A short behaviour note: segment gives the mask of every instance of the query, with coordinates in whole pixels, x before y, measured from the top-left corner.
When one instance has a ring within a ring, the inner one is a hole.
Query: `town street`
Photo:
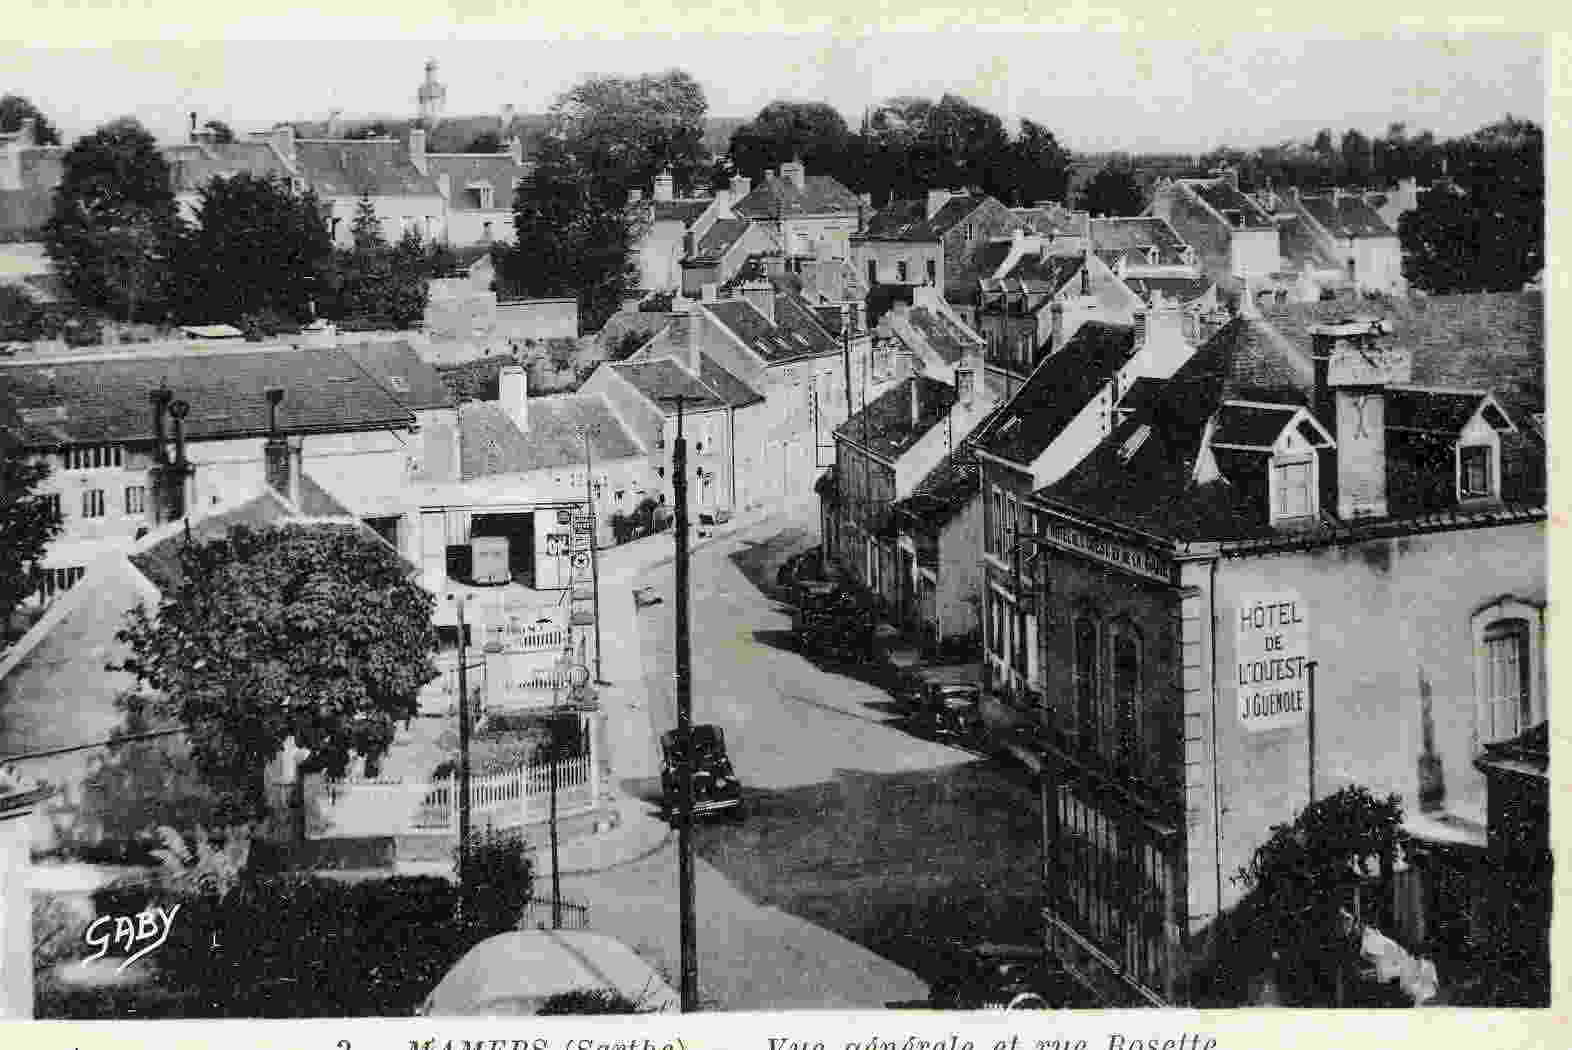
[[[744,820],[706,822],[696,833],[700,982],[704,1000],[725,1009],[874,1007],[922,998],[937,973],[934,941],[947,937],[1020,943],[1036,937],[1040,828],[1034,791],[1017,770],[910,733],[886,692],[828,667],[819,669],[789,645],[790,612],[771,598],[775,569],[785,557],[816,542],[808,519],[776,519],[698,549],[692,562],[694,721],[720,724],[747,797]],[[647,858],[597,875],[563,880],[568,890],[591,901],[593,926],[636,945],[675,978],[678,965],[675,850],[670,845]],[[658,589],[666,601],[638,612],[650,718],[657,733],[674,726],[672,567],[667,564],[637,581]],[[654,808],[659,779],[635,775],[621,785]],[[656,770],[655,762],[623,754],[617,770]]]

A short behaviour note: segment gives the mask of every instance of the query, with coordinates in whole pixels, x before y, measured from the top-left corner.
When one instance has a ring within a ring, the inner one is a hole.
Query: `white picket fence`
[[[350,778],[328,782],[322,808],[328,835],[388,834],[446,828],[457,831],[458,818],[456,774],[431,783],[408,783],[398,780]],[[530,763],[506,772],[470,778],[471,816],[475,826],[521,827],[547,822],[550,813],[551,771],[548,763]],[[557,805],[559,820],[594,811],[602,795],[597,765],[589,754],[557,762]]]

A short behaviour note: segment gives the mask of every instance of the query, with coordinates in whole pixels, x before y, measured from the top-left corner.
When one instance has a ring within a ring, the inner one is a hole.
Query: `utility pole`
[[[590,521],[589,552],[592,580],[592,593],[595,647],[595,680],[597,684],[606,684],[602,671],[602,632],[600,608],[600,593],[598,569],[598,558],[597,525],[592,492],[592,463],[591,440],[594,427],[584,427],[582,431],[586,458],[586,508]]]
[[[461,891],[468,887],[470,872],[469,860],[471,829],[471,809],[470,790],[471,778],[470,755],[471,716],[467,682],[467,645],[464,609],[468,595],[456,596],[450,593],[448,599],[454,602],[457,616],[458,646],[459,734],[459,757],[457,792],[459,846],[458,850],[459,882]],[[463,892],[459,903],[462,909]]]
[[[672,473],[675,505],[675,601],[677,734],[679,798],[679,861],[680,1001],[683,1013],[695,1012],[698,1007],[693,840],[693,771],[692,726],[689,549],[686,465],[683,406],[685,397],[674,397],[677,408],[677,429],[673,447]]]

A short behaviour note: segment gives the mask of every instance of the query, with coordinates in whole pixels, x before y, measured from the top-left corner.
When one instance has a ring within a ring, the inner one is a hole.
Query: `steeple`
[[[443,114],[446,96],[446,86],[436,79],[438,64],[435,58],[430,58],[425,65],[425,78],[417,94],[420,120],[429,126],[439,120]]]

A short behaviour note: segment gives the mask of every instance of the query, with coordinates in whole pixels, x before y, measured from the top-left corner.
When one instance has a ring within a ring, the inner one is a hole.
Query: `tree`
[[[778,100],[765,105],[754,118],[733,132],[727,154],[730,163],[738,173],[757,178],[764,171],[799,158],[810,171],[841,176],[851,132],[841,114],[827,103]]]
[[[318,279],[324,277],[332,256],[331,237],[322,219],[322,208],[312,191],[297,194],[285,179],[244,173],[227,178],[217,176],[199,190],[194,223],[180,245],[184,296],[179,311],[187,320],[236,323],[247,317],[272,315],[295,322],[309,320]]]
[[[53,210],[44,232],[45,246],[63,282],[79,302],[134,319],[139,312],[157,312],[166,304],[172,260],[181,225],[171,187],[170,171],[153,138],[137,121],[126,118],[109,123],[79,140],[64,154],[62,178],[54,193]]]
[[[1370,139],[1357,129],[1349,129],[1343,135],[1340,145],[1340,150],[1344,179],[1353,183],[1362,185],[1368,181],[1372,171],[1372,145]]]
[[[1070,153],[1062,147],[1049,129],[1023,117],[1020,130],[1009,151],[1013,158],[1014,185],[997,184],[991,187],[992,192],[1006,201],[1024,206],[1043,200],[1066,201],[1069,178]]]
[[[229,144],[235,141],[234,132],[228,124],[220,120],[213,119],[206,122],[203,127],[212,132],[214,142],[218,144]]]
[[[610,199],[632,188],[648,186],[658,172],[670,168],[678,192],[686,192],[695,184],[709,157],[703,142],[707,104],[702,88],[689,73],[675,69],[660,74],[635,77],[591,76],[559,96],[551,107],[549,136],[564,146],[599,197]]]
[[[35,120],[34,133],[35,144],[44,146],[61,144],[58,130],[38,108],[27,97],[13,94],[0,95],[0,133],[12,133],[19,130],[24,119]]]
[[[36,569],[48,545],[61,531],[62,524],[58,501],[49,499],[37,490],[49,475],[48,464],[28,456],[18,445],[7,446],[5,435],[0,433],[0,636],[7,634],[12,615],[23,600],[38,589]]]
[[[342,775],[354,754],[378,760],[392,743],[396,723],[415,717],[420,687],[437,675],[432,659],[437,641],[432,619],[434,599],[414,581],[408,565],[386,544],[357,530],[293,525],[261,530],[237,526],[225,537],[181,549],[179,581],[164,593],[155,614],[137,606],[118,635],[132,653],[123,665],[151,695],[148,710],[185,726],[198,770],[225,800],[226,816],[233,823],[259,818],[266,810],[264,770],[290,739],[309,753],[300,769]]]
[[[595,331],[637,288],[639,278],[632,254],[639,235],[641,219],[604,185],[577,165],[580,158],[568,158],[560,142],[543,142],[533,177],[514,198],[515,245],[494,247],[494,258],[499,259],[499,286],[508,293],[527,297],[576,296],[579,306],[581,331]]]
[[[429,291],[428,279],[444,272],[454,264],[451,251],[439,243],[428,248],[415,230],[407,231],[396,245],[388,245],[369,193],[361,195],[351,226],[352,245],[335,253],[336,316],[342,319],[360,319],[402,330],[424,317]]]
[[[1095,216],[1108,217],[1137,216],[1145,207],[1144,196],[1129,169],[1106,167],[1097,173],[1081,190],[1079,206]]]

